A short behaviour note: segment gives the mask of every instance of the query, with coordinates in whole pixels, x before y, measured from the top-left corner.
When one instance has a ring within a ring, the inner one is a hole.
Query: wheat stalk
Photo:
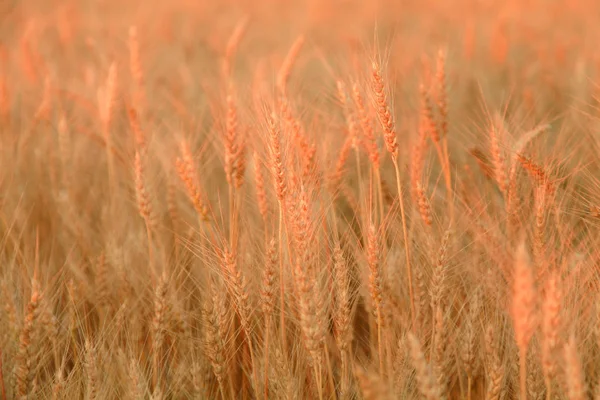
[[[526,368],[527,352],[529,343],[535,328],[535,310],[537,297],[533,274],[529,257],[523,240],[516,251],[515,258],[513,280],[512,303],[511,310],[516,343],[519,350],[520,372],[520,393],[521,399],[527,399],[526,380],[527,375]]]
[[[577,350],[577,345],[574,334],[572,334],[564,347],[564,356],[567,393],[569,400],[582,400],[587,398],[587,391],[584,377],[584,373]]]
[[[542,330],[542,365],[547,391],[547,399],[551,399],[552,387],[552,381],[555,376],[557,367],[557,359],[556,359],[559,342],[559,335],[562,321],[561,314],[562,290],[558,272],[555,271],[549,275],[546,281],[542,306],[542,322],[541,326]]]

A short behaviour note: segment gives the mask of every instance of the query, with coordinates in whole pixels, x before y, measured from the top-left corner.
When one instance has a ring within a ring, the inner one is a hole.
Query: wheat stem
[[[403,195],[403,191],[400,176],[397,157],[392,158],[395,170],[397,187],[401,214],[403,235],[405,250],[406,264],[409,292],[411,312],[411,318],[413,329],[416,329],[416,316],[412,280],[412,274],[410,256],[410,248],[406,220],[406,216]]]
[[[280,323],[282,346],[283,351],[284,355],[287,354],[286,336],[285,325],[285,285],[284,268],[283,245],[283,205],[281,199],[279,202],[279,221],[278,234],[279,256],[280,267],[279,271],[280,285]]]
[[[527,400],[527,389],[526,385],[527,381],[527,370],[526,366],[527,360],[526,361],[527,350],[526,346],[519,349],[519,365],[520,399],[523,400]]]
[[[265,323],[265,329],[264,360],[265,364],[264,369],[264,396],[265,400],[269,399],[269,384],[268,386],[269,378],[269,353],[270,335],[270,331],[271,317],[267,316]]]

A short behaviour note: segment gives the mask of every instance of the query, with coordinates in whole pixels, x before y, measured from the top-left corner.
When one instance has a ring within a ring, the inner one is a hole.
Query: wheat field
[[[0,6],[0,399],[574,399],[600,399],[600,2],[582,0],[438,0],[219,0],[215,1],[4,0]]]

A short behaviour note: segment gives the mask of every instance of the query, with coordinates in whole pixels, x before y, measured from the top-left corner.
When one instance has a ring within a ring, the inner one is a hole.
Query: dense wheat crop
[[[600,72],[600,2],[579,0],[484,1],[384,0],[204,1],[4,0],[0,4],[0,394],[2,399],[571,399],[600,398]]]

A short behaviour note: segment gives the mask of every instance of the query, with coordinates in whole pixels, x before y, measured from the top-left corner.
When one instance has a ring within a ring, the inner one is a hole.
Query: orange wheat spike
[[[225,153],[225,168],[226,178],[229,185],[233,185],[234,180],[236,159],[237,153],[238,153],[236,140],[238,124],[236,107],[234,101],[233,96],[229,94],[226,101],[227,105],[226,130],[224,139]]]
[[[394,121],[389,107],[387,101],[383,79],[381,75],[380,65],[376,62],[372,62],[372,88],[377,112],[381,126],[382,126],[386,147],[389,153],[396,159],[398,155],[398,147]]]
[[[268,242],[265,257],[265,267],[263,275],[262,286],[260,291],[261,301],[261,306],[266,318],[270,318],[274,312],[275,308],[275,302],[277,294],[277,289],[276,285],[278,260],[277,250],[277,246],[274,236]]]
[[[380,261],[380,245],[377,231],[372,224],[369,226],[368,239],[367,256],[370,274],[369,277],[369,288],[375,310],[381,308],[382,296],[382,287],[379,263]]]
[[[114,61],[110,66],[103,92],[102,102],[100,105],[102,122],[106,131],[111,126],[113,117],[115,111],[117,99],[117,65]]]
[[[134,107],[127,107],[127,112],[130,125],[136,143],[136,147],[139,149],[140,153],[144,154],[146,150],[146,140],[145,135],[141,127],[137,112]]]
[[[138,34],[138,30],[136,26],[131,26],[129,29],[129,43],[130,65],[130,72],[136,87],[136,103],[142,103],[145,101],[144,81],[144,73],[141,58]],[[138,104],[141,108],[142,104]]]
[[[410,175],[411,173],[411,190],[415,199],[417,199],[417,186],[421,181],[423,174],[426,151],[427,151],[427,140],[428,124],[426,115],[425,114],[424,105],[422,102],[419,114],[418,133],[418,137],[417,141],[413,146],[411,154]]]
[[[280,68],[278,72],[277,79],[277,86],[281,94],[285,94],[287,91],[287,84],[292,71],[293,67],[296,62],[300,52],[304,44],[305,40],[304,35],[300,35],[293,44],[289,51]]]
[[[438,106],[440,118],[440,129],[442,138],[446,138],[448,131],[448,104],[447,100],[446,77],[445,71],[446,61],[446,56],[443,50],[439,49],[438,53],[436,69],[436,102]]]
[[[550,180],[548,175],[541,166],[537,164],[530,159],[522,154],[517,154],[517,159],[522,166],[536,182],[538,185],[543,186],[548,194],[552,194],[554,191],[554,187]]]
[[[281,146],[281,131],[275,114],[272,114],[268,119],[268,124],[270,144],[271,161],[270,165],[272,174],[273,174],[275,186],[275,190],[277,197],[280,202],[284,201],[287,190],[287,186],[285,180],[285,174],[282,157]]]
[[[243,185],[246,168],[246,157],[247,149],[246,140],[246,136],[240,132],[239,138],[237,146],[237,151],[235,157],[235,164],[234,168],[235,172],[234,177],[234,186],[237,190]]]
[[[440,142],[440,133],[436,122],[434,116],[432,101],[427,89],[422,82],[419,87],[420,94],[421,98],[421,107],[423,118],[426,122],[427,130],[431,136],[432,141],[436,144]]]
[[[477,147],[473,147],[469,149],[469,154],[473,156],[479,167],[485,176],[487,178],[491,180],[495,180],[495,175],[494,168],[492,164],[486,155],[482,150]]]
[[[367,258],[369,269],[369,290],[373,303],[373,311],[377,320],[377,329],[378,351],[380,373],[384,374],[384,359],[383,326],[382,301],[383,303],[383,289],[382,274],[380,262],[381,256],[381,246],[379,234],[371,222],[369,228],[367,242]]]
[[[136,151],[134,165],[135,183],[136,197],[138,206],[138,210],[141,216],[148,225],[152,227],[152,206],[145,181],[144,165],[139,151]]]
[[[299,150],[299,154],[302,164],[302,175],[305,180],[314,167],[314,156],[316,151],[316,147],[310,143],[306,136],[301,122],[294,114],[290,102],[286,95],[282,95],[280,99],[280,110],[283,124],[285,128],[284,131],[291,133],[291,137]]]
[[[444,291],[446,290],[446,278],[448,263],[448,251],[450,247],[450,243],[453,232],[449,227],[444,234],[438,253],[431,281],[430,294],[431,309],[433,313],[442,304]]]
[[[226,379],[228,366],[227,355],[227,339],[226,335],[227,331],[223,327],[223,320],[227,317],[225,313],[225,307],[222,300],[223,293],[212,287],[212,301],[205,299],[202,310],[202,321],[204,328],[204,338],[203,343],[205,348],[205,352],[209,360],[218,383],[222,398],[226,398],[227,395],[224,387]]]
[[[330,182],[331,180],[331,186],[335,189],[339,183],[342,179],[345,171],[345,165],[352,149],[352,146],[354,139],[350,134],[346,138],[337,158],[334,169],[331,175]]]
[[[31,296],[28,304],[19,339],[19,344],[16,356],[15,374],[16,394],[18,399],[30,397],[31,389],[31,373],[32,355],[31,342],[35,327],[39,314],[39,308],[42,298],[37,281],[34,276],[32,283]]]
[[[310,246],[310,237],[312,229],[311,209],[309,194],[303,185],[302,185],[297,196],[297,207],[295,207],[295,211],[293,221],[291,221],[295,247],[298,262],[308,265],[308,250]],[[308,272],[312,272],[311,268],[306,268]]]
[[[325,311],[321,302],[321,290],[315,279],[308,274],[301,265],[300,263],[296,263],[294,276],[298,297],[298,305],[300,313],[300,324],[303,334],[304,344],[310,356],[311,362],[316,369],[320,364],[323,354],[323,344],[326,333],[324,329],[323,319]],[[316,376],[317,380],[320,377]]]
[[[350,286],[350,273],[342,250],[338,242],[333,250],[334,272],[335,301],[334,312],[334,326],[336,343],[341,353],[342,368],[341,375],[342,373],[340,388],[342,394],[348,392],[348,349],[351,344],[353,338],[352,323],[352,290]]]
[[[380,164],[379,151],[369,116],[358,84],[354,82],[352,92],[353,97],[357,110],[361,126],[365,140],[362,142],[365,144],[369,157],[374,168],[378,169]]]
[[[258,155],[255,150],[253,158],[254,162],[255,184],[257,199],[258,208],[265,224],[268,213],[268,204],[265,186],[264,177],[262,170],[262,166],[259,159]]]
[[[246,16],[241,19],[237,24],[228,40],[225,50],[225,53],[223,59],[223,73],[225,78],[228,79],[230,78],[234,58],[240,43],[247,29],[250,18]]]
[[[344,82],[339,79],[336,83],[338,100],[339,100],[342,106],[346,120],[348,134],[352,139],[351,145],[353,149],[358,146],[357,127],[356,115],[354,113],[348,100],[348,94],[347,94]]]
[[[189,198],[199,216],[204,220],[208,220],[208,209],[202,199],[202,196],[198,184],[198,179],[195,164],[188,144],[186,140],[182,140],[180,144],[180,149],[183,157],[176,160],[176,170],[186,189]]]
[[[498,130],[492,125],[489,132],[490,144],[490,151],[493,164],[494,168],[494,176],[497,183],[503,195],[507,195],[507,190],[508,182],[505,169],[505,161],[502,150],[500,146],[500,140],[498,136]]]
[[[348,347],[352,340],[351,318],[352,308],[352,290],[350,284],[350,272],[342,249],[338,243],[333,250],[334,270],[335,279],[334,281],[336,292],[336,299],[334,324],[336,331],[336,341],[341,351],[345,351]]]
[[[373,62],[372,67],[373,77],[372,84],[378,116],[383,129],[386,146],[392,156],[395,172],[397,189],[404,242],[409,291],[411,307],[411,315],[414,323],[416,315],[414,304],[414,297],[412,291],[412,274],[410,248],[406,219],[406,213],[404,204],[402,184],[398,162],[398,147],[393,119],[387,103],[383,81],[378,63]],[[381,202],[381,180],[378,174],[380,200]],[[383,207],[380,203],[380,212],[383,213]],[[450,185],[447,178],[448,187]],[[447,189],[450,193],[451,188]]]
[[[424,223],[428,226],[432,226],[432,218],[431,207],[425,191],[420,182],[417,182],[416,187],[416,195],[419,212]]]

